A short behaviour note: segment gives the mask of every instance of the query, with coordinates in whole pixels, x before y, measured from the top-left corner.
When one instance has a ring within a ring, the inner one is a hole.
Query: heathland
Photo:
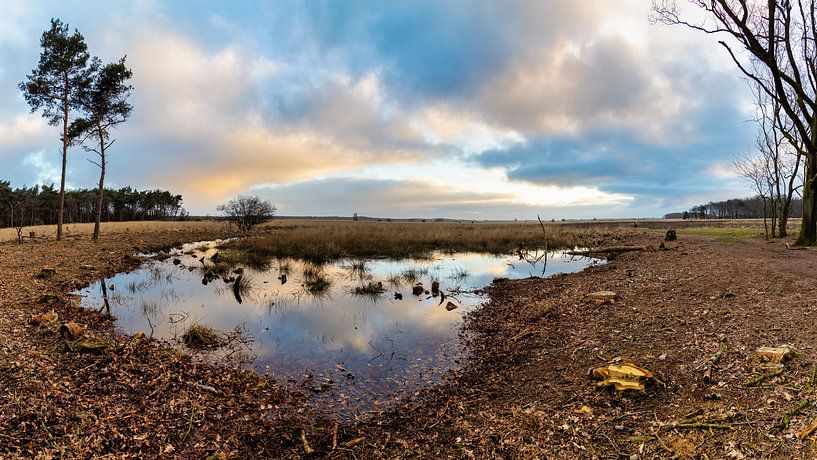
[[[111,224],[97,244],[88,240],[85,227],[74,227],[60,243],[41,230],[32,242],[0,242],[0,388],[0,456],[176,456],[186,458],[304,457],[369,458],[522,458],[683,457],[807,458],[816,454],[811,443],[793,441],[817,416],[814,408],[817,326],[813,324],[817,279],[801,276],[814,270],[817,254],[811,250],[790,250],[791,239],[764,241],[757,223],[719,222],[706,229],[682,228],[703,223],[662,222],[546,223],[544,233],[538,223],[394,223],[275,221],[233,245],[251,247],[267,256],[399,256],[433,250],[513,251],[520,246],[536,246],[548,235],[549,246],[628,246],[642,248],[576,274],[495,283],[486,289],[490,299],[466,318],[463,330],[469,357],[451,377],[389,407],[349,421],[337,421],[329,412],[315,411],[304,404],[304,395],[281,386],[274,378],[190,359],[193,351],[168,347],[156,341],[122,334],[105,314],[79,308],[68,293],[95,280],[138,266],[142,261],[133,255],[189,242],[239,236],[223,224],[215,222]],[[657,378],[644,392],[624,397],[597,387],[587,370],[626,358],[653,372]],[[759,369],[753,355],[756,348],[786,344],[797,352],[783,366],[767,372]],[[87,349],[59,332],[59,324],[73,321],[85,328],[85,338],[103,347]],[[595,302],[586,295],[603,289],[617,292],[613,302]],[[679,229],[677,241],[662,241],[670,225]],[[54,312],[57,320],[32,322],[32,316]]]

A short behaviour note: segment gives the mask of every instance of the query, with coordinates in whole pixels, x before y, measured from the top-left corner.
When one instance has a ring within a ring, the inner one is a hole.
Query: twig
[[[312,449],[307,440],[305,430],[301,428],[300,438],[302,442],[305,454],[310,455],[314,453],[314,449]]]
[[[724,333],[720,337],[719,349],[709,360],[708,364],[707,364],[703,374],[703,378],[706,383],[709,383],[711,380],[711,376],[712,368],[718,363],[722,356],[728,349],[727,341],[727,337]]]
[[[784,370],[780,368],[780,370],[770,373],[766,374],[762,374],[759,376],[745,383],[745,386],[753,386],[765,380],[765,379],[778,376],[782,374]]]
[[[677,429],[718,429],[729,430],[733,429],[731,424],[720,424],[701,422],[696,422],[694,423],[687,423],[669,424],[661,426],[660,429],[666,430]]]
[[[190,418],[187,430],[184,436],[180,442],[179,444],[179,448],[180,448],[184,445],[190,434],[192,429],[194,416],[195,412],[195,406],[191,406],[191,411]]]
[[[784,429],[788,429],[792,418],[798,413],[811,405],[811,401],[807,400],[804,400],[795,407],[786,413],[781,422],[776,425],[779,428]]]

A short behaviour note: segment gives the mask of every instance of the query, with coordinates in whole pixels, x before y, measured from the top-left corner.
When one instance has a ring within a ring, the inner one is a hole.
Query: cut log
[[[586,250],[579,250],[567,251],[567,255],[590,257],[593,255],[616,254],[626,252],[634,252],[647,250],[648,248],[644,246],[616,246],[612,247],[593,248]]]

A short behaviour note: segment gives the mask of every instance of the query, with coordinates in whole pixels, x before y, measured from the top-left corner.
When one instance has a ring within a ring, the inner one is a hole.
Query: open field
[[[94,244],[78,229],[66,242],[0,243],[0,359],[0,457],[133,455],[139,456],[299,458],[305,456],[337,458],[596,458],[637,456],[641,458],[814,458],[814,443],[793,436],[817,418],[817,409],[802,403],[817,400],[814,370],[817,366],[815,310],[817,251],[787,251],[791,238],[767,243],[756,235],[761,229],[680,231],[679,239],[658,250],[664,228],[599,225],[578,229],[591,245],[634,245],[657,249],[623,254],[608,263],[577,274],[497,283],[489,288],[490,301],[470,315],[465,324],[471,356],[451,379],[391,408],[344,423],[306,408],[299,393],[281,388],[273,377],[205,364],[153,341],[121,335],[107,317],[63,301],[70,290],[140,264],[131,254],[178,243],[236,236],[220,223],[119,224]],[[649,386],[644,394],[621,398],[596,387],[586,372],[621,356],[659,374],[662,383]],[[415,228],[382,224],[373,234],[386,239],[385,228],[398,229],[396,241],[430,244],[461,244],[462,239],[429,223]],[[747,384],[758,377],[755,348],[791,344],[798,353],[779,373],[765,377],[761,384]],[[343,225],[308,222],[275,222],[258,230],[263,239],[293,231],[298,241],[331,231],[344,241]],[[538,225],[478,226],[461,235],[493,235],[509,244],[511,229],[518,235],[514,243],[541,235]],[[58,324],[72,320],[86,328],[86,337],[105,346],[101,351],[82,353],[74,341],[59,337]],[[600,304],[587,299],[587,293],[604,289],[616,291],[616,301]],[[703,373],[724,336],[727,348],[706,381]],[[60,318],[52,323],[29,325],[30,315],[53,311]],[[54,275],[41,276],[43,267],[54,268]],[[692,427],[672,425],[692,418]]]
[[[174,232],[181,234],[186,232],[209,231],[218,231],[223,230],[225,223],[217,221],[136,221],[134,222],[102,222],[101,227],[101,233],[110,237],[147,232],[161,231]],[[67,239],[73,239],[92,236],[94,223],[85,223],[83,224],[64,224],[64,234]],[[55,239],[56,235],[56,225],[30,226],[24,227],[23,236],[28,237],[30,231],[34,231],[37,238]],[[0,228],[0,241],[16,241],[17,237],[16,229],[10,228]]]

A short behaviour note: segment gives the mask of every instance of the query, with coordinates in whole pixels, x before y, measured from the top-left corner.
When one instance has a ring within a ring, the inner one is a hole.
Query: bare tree
[[[97,192],[97,201],[95,223],[92,238],[95,242],[99,237],[103,203],[104,185],[107,162],[106,151],[116,140],[110,138],[110,130],[128,119],[132,111],[132,106],[128,101],[132,88],[127,82],[132,76],[131,70],[126,68],[124,56],[120,61],[100,67],[96,57],[91,67],[93,71],[93,80],[91,85],[80,92],[79,105],[85,114],[73,122],[69,129],[69,137],[81,143],[86,151],[96,153],[99,157],[99,162],[88,160],[100,168],[100,175]]]
[[[217,207],[218,211],[226,214],[227,220],[241,231],[248,232],[252,230],[255,226],[271,219],[276,211],[276,207],[268,200],[264,200],[256,196],[249,196],[239,195],[239,196]]]
[[[699,24],[685,19],[676,0],[654,0],[651,20],[672,25],[683,25],[704,33],[724,36],[727,40],[719,41],[740,71],[779,105],[781,110],[791,122],[790,131],[780,131],[793,144],[797,144],[794,138],[798,137],[806,163],[803,193],[804,208],[801,228],[797,244],[817,245],[817,119],[817,96],[817,14],[815,10],[816,0],[687,0],[687,4],[706,13],[706,19]]]
[[[773,217],[771,227],[771,233],[768,223],[769,207],[774,186],[770,174],[770,161],[769,157],[760,152],[755,152],[741,159],[735,160],[734,164],[740,176],[745,180],[751,184],[762,200],[763,204],[763,211],[764,231],[767,239],[774,234],[775,221]]]
[[[757,109],[756,120],[758,127],[758,134],[756,140],[757,152],[765,159],[766,179],[769,183],[769,195],[772,223],[771,236],[785,237],[787,233],[787,224],[793,198],[802,186],[802,180],[798,183],[802,153],[802,149],[788,141],[782,133],[791,131],[791,124],[787,117],[781,112],[779,103],[764,93],[762,89],[755,85],[755,104]]]

